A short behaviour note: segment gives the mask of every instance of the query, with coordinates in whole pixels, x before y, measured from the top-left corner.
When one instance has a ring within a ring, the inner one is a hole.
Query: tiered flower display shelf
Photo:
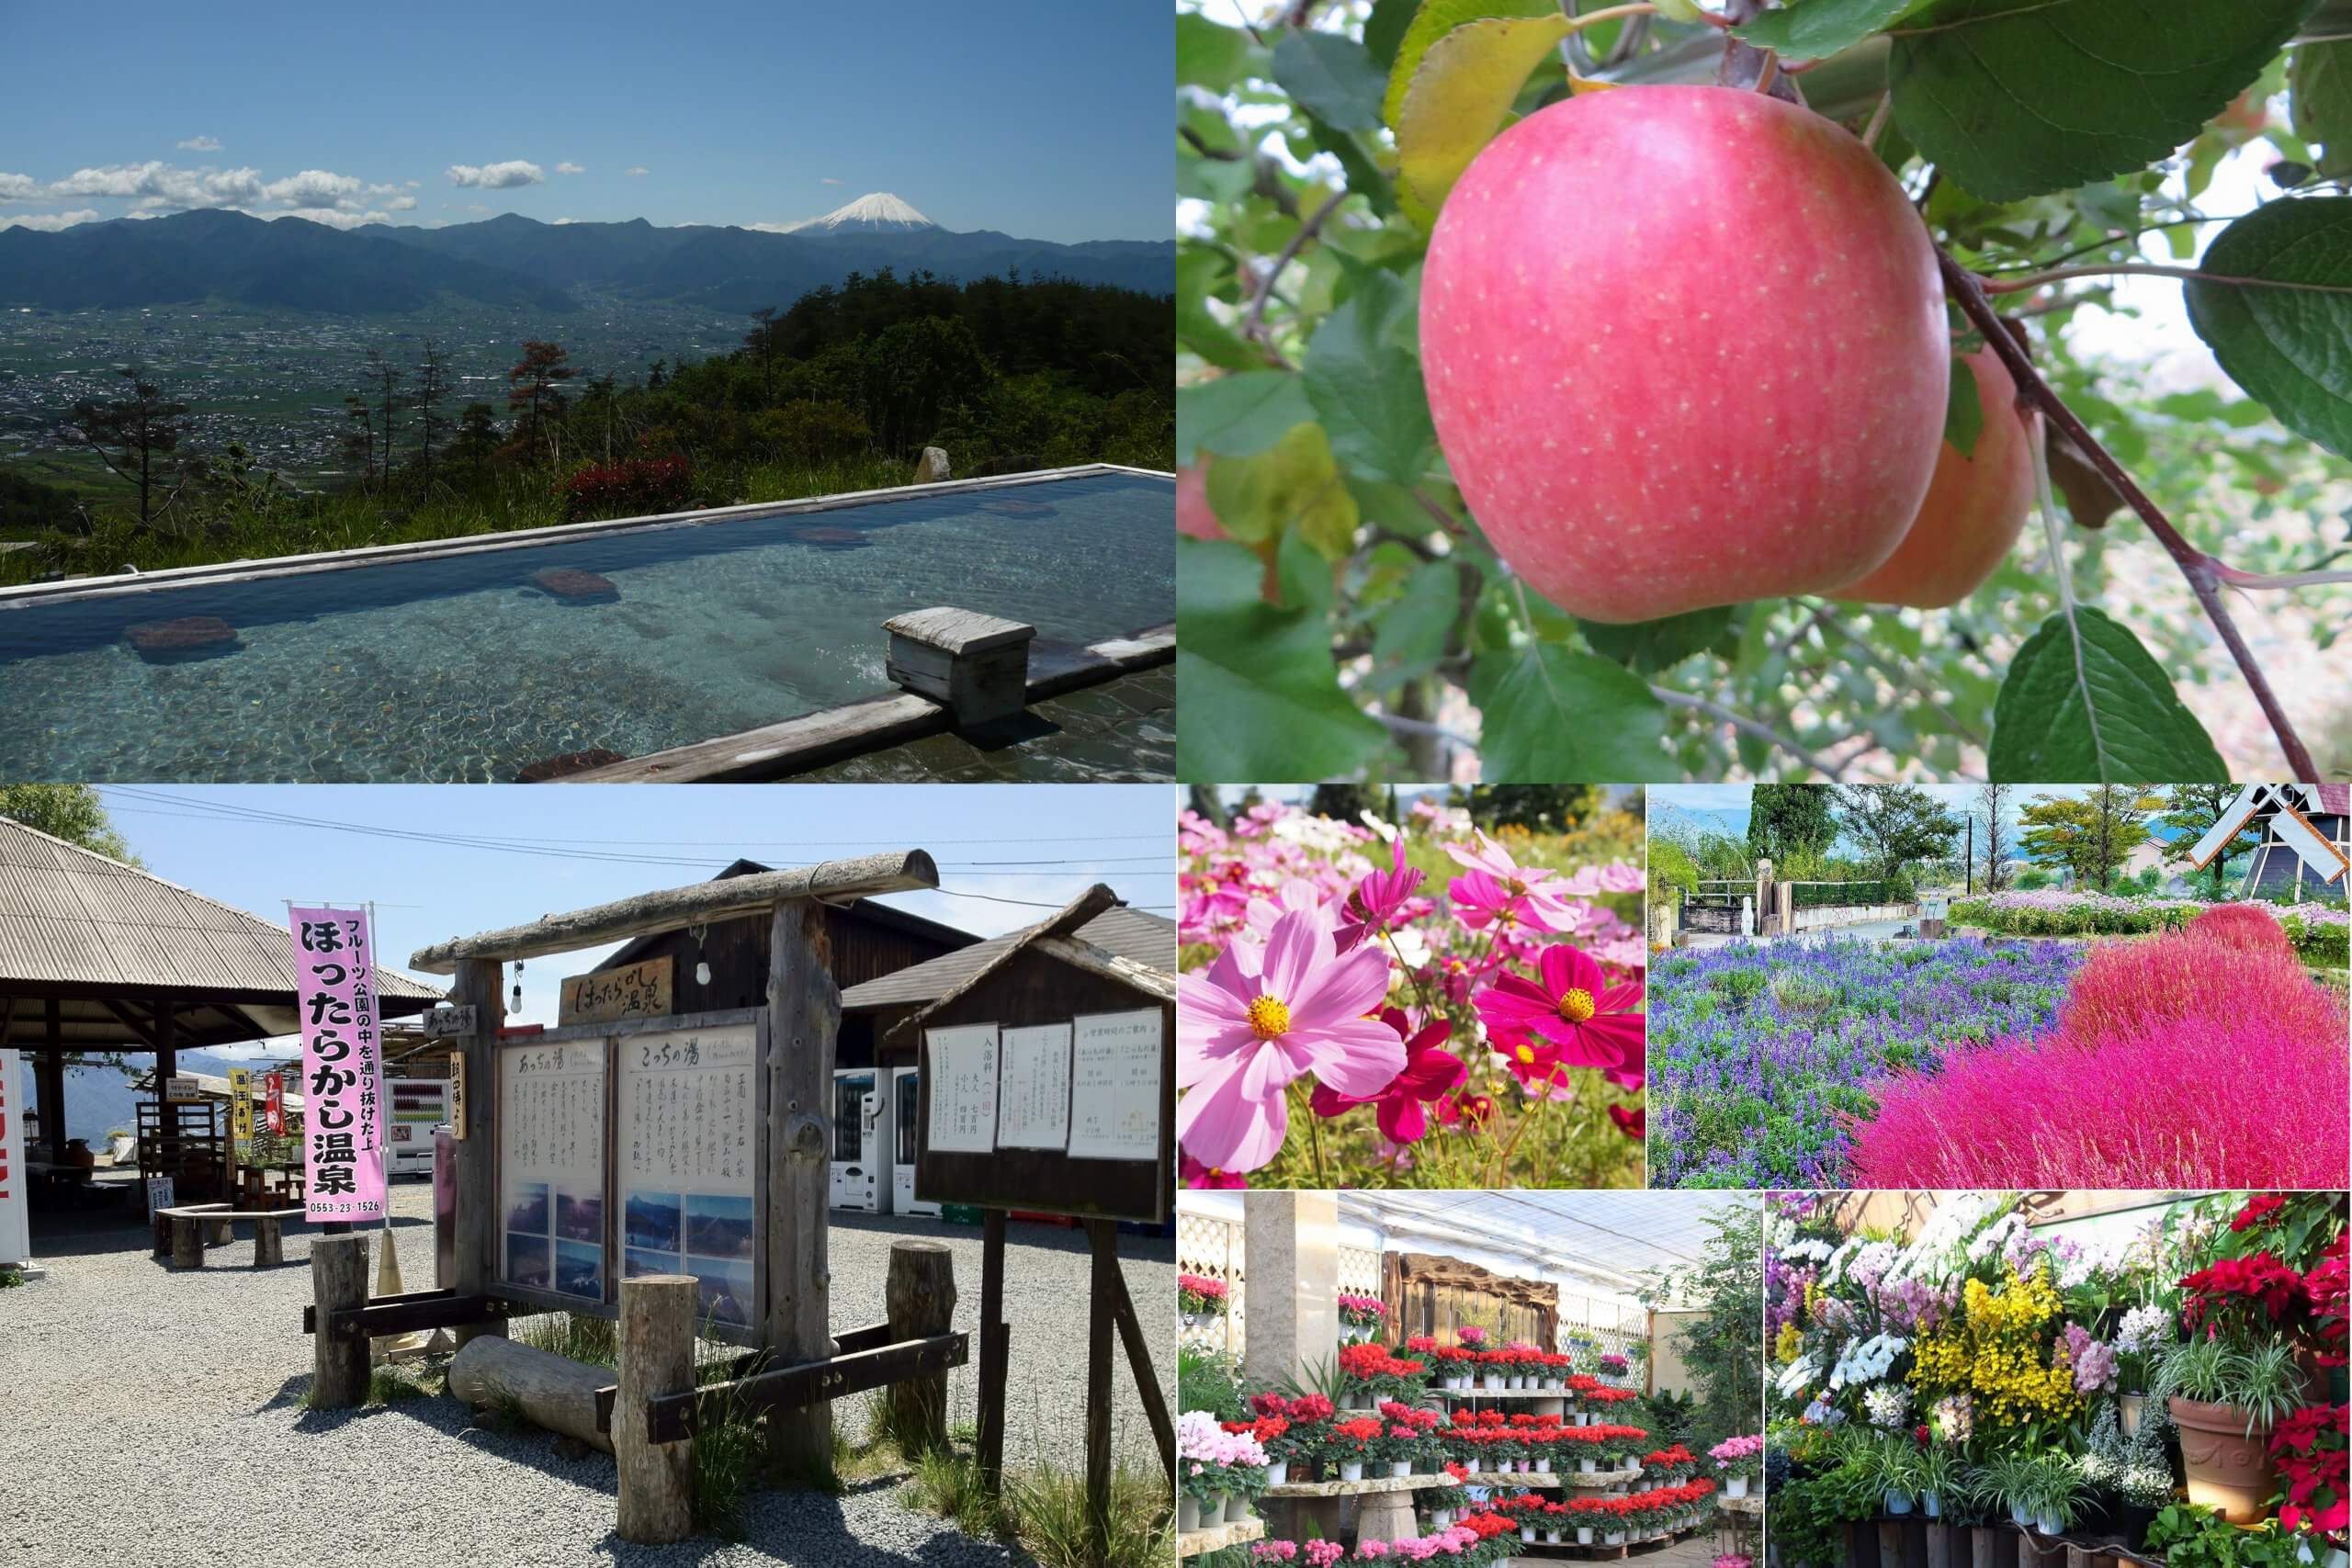
[[[1736,1498],[1723,1495],[1719,1493],[1716,1496],[1716,1506],[1720,1511],[1728,1514],[1762,1517],[1765,1512],[1765,1498],[1756,1494]]]
[[[1566,1540],[1561,1542],[1514,1542],[1513,1558],[1534,1557],[1560,1561],[1614,1561],[1653,1554],[1700,1533],[1704,1527],[1695,1526],[1656,1539],[1611,1546],[1600,1544],[1582,1545]]]
[[[1452,1478],[1440,1472],[1402,1476],[1367,1477],[1357,1481],[1329,1480],[1288,1483],[1265,1489],[1258,1504],[1281,1528],[1275,1532],[1278,1538],[1297,1540],[1314,1535],[1335,1540],[1341,1534],[1340,1515],[1342,1498],[1358,1498],[1357,1538],[1393,1540],[1415,1538],[1419,1533],[1411,1495],[1415,1491],[1453,1485]],[[1311,1531],[1305,1528],[1309,1520],[1317,1527]]]
[[[1240,1521],[1178,1534],[1177,1557],[1186,1559],[1264,1539],[1266,1531],[1265,1520],[1253,1517]]]

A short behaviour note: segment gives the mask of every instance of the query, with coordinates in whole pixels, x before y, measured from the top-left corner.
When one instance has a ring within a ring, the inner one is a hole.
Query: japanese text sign
[[[365,911],[293,907],[288,911],[293,932],[297,1008],[302,1041],[308,1219],[345,1222],[381,1218],[386,1212],[378,1010],[370,926]]]

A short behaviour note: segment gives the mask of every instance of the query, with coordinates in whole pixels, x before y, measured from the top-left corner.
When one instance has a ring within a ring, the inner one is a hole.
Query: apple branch
[[[2329,294],[2352,294],[2352,286],[2317,284],[2284,279],[2217,275],[2191,267],[2141,263],[2064,266],[2023,276],[1993,278],[1979,276],[1980,285],[1987,294],[2005,294],[2028,291],[2069,279],[2123,276],[2154,276],[2235,287],[2256,288]]]
[[[1306,244],[1318,234],[1325,222],[1351,193],[1343,188],[1329,197],[1306,219],[1275,255],[1265,271],[1243,322],[1242,335],[1258,344],[1278,367],[1288,367],[1288,362],[1273,344],[1263,319],[1282,272],[1299,254]]]
[[[1994,310],[1982,279],[1938,246],[1938,254],[1948,294],[2002,360],[2016,385],[2020,401],[2040,411],[2054,429],[2067,437],[2141,518],[2177,564],[2265,715],[2296,780],[2316,780],[2322,775],[2233,618],[2219,587],[2225,579],[2222,565],[2188,542],[2052,388]]]

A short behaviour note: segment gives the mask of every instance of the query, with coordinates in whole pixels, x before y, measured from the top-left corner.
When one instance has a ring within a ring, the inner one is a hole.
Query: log
[[[894,1342],[902,1342],[950,1332],[956,1298],[951,1251],[944,1244],[924,1241],[899,1241],[892,1244],[886,1284],[887,1317]],[[886,1392],[893,1430],[907,1455],[945,1447],[947,1440],[946,1419],[947,1379],[942,1376],[910,1379],[889,1385]]]
[[[205,1243],[200,1221],[194,1216],[174,1216],[171,1224],[172,1245],[172,1266],[175,1269],[203,1269],[205,1261],[204,1255]]]
[[[767,1298],[762,1343],[785,1365],[829,1359],[837,1349],[830,1336],[829,1224],[831,1103],[841,1010],[839,991],[831,974],[821,907],[808,897],[795,897],[773,906],[768,998]],[[808,1485],[832,1474],[832,1425],[830,1401],[820,1400],[800,1410],[771,1413],[766,1429],[770,1473],[787,1483]],[[936,885],[930,856],[916,851],[838,863],[861,883],[897,876],[885,863],[923,873],[925,885]],[[732,878],[736,884],[769,882],[769,876]]]
[[[254,1220],[254,1244],[253,1267],[261,1268],[283,1264],[282,1220],[275,1215],[263,1215]]]
[[[637,1544],[683,1541],[693,1533],[694,1439],[655,1444],[647,1437],[647,1400],[655,1396],[691,1391],[695,1382],[694,1359],[697,1283],[692,1275],[649,1275],[623,1280],[620,1287],[619,1353],[611,1438],[616,1461],[619,1537]]]
[[[467,1341],[451,1359],[447,1376],[449,1392],[472,1408],[516,1408],[524,1418],[543,1428],[572,1438],[608,1453],[614,1451],[613,1438],[598,1428],[596,1394],[611,1377],[609,1371],[487,1334]],[[364,1370],[367,1351],[363,1341],[359,1352]]]
[[[472,960],[458,968],[452,1003],[474,1009],[476,1029],[456,1044],[465,1077],[463,1136],[456,1140],[455,1208],[451,1283],[459,1296],[486,1294],[497,1270],[501,1201],[497,1190],[496,1032],[504,1019],[501,965],[493,960]],[[503,1319],[453,1328],[453,1339],[459,1347],[479,1337],[502,1337],[506,1333]]]
[[[370,1379],[370,1359],[366,1339],[342,1339],[323,1331],[335,1312],[363,1306],[367,1300],[368,1240],[364,1235],[321,1236],[313,1242],[311,1254],[315,1318],[322,1331],[312,1334],[314,1371],[311,1402],[313,1409],[345,1408],[360,1404],[368,1393]]]

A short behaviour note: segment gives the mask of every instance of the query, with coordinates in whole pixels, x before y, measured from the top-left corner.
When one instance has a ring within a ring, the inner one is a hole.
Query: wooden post
[[[1904,1568],[1903,1554],[1904,1524],[1898,1518],[1881,1518],[1877,1524],[1878,1561],[1879,1568]]]
[[[1971,1530],[1971,1568],[1996,1568],[1999,1544],[1998,1531],[1992,1525],[1980,1523]]]
[[[345,1408],[361,1404],[368,1392],[370,1379],[369,1344],[366,1337],[337,1338],[329,1331],[334,1312],[364,1306],[368,1298],[368,1244],[366,1235],[321,1236],[312,1242],[311,1259],[315,1309],[314,1374],[310,1404],[314,1409]]]
[[[651,1275],[621,1281],[616,1393],[612,1415],[612,1438],[617,1470],[618,1536],[635,1544],[684,1541],[693,1534],[694,1439],[657,1445],[647,1439],[647,1401],[652,1397],[691,1390],[695,1385],[694,1353],[697,1285],[691,1275]]]
[[[2034,1540],[2034,1532],[2029,1528],[2020,1527],[2017,1532],[2016,1557],[2018,1568],[2041,1568],[2041,1556]]]
[[[66,1141],[66,1116],[63,1102],[64,1072],[62,1055],[61,999],[53,996],[45,999],[45,1051],[40,1059],[40,1103],[45,1140],[49,1146],[48,1159],[52,1163],[62,1163]]]
[[[956,1298],[951,1250],[944,1244],[925,1241],[896,1241],[891,1247],[886,1287],[886,1314],[894,1342],[927,1337],[950,1332]],[[946,1446],[947,1379],[944,1372],[938,1376],[906,1380],[888,1386],[885,1393],[891,1413],[890,1424],[903,1452],[909,1455]]]
[[[496,960],[467,960],[457,965],[451,1002],[475,1009],[476,1030],[458,1044],[468,1079],[466,1137],[457,1142],[457,1210],[452,1285],[459,1295],[487,1294],[496,1275],[501,1198],[495,1190],[497,1142],[495,1038],[504,1015],[500,995],[501,965]],[[503,1319],[457,1326],[452,1338],[460,1347],[477,1337],[506,1335]]]
[[[1010,1326],[1001,1324],[1006,1212],[991,1207],[983,1211],[982,1293],[979,1327],[981,1339],[978,1387],[978,1461],[984,1491],[993,1498],[1001,1492]]]
[[[2065,1543],[2066,1568],[2090,1568],[2092,1553],[2086,1548],[2070,1540]]]
[[[1951,1527],[1939,1520],[1928,1524],[1925,1532],[1926,1561],[1928,1568],[1953,1568],[1952,1554]]]
[[[205,1246],[202,1222],[194,1216],[179,1215],[172,1219],[172,1266],[175,1269],[203,1269]]]
[[[827,1359],[835,1350],[830,1334],[829,1205],[830,1192],[830,1100],[840,1016],[840,996],[831,976],[822,907],[808,899],[790,899],[775,906],[772,920],[768,987],[769,1055],[767,1213],[768,1300],[765,1306],[763,1342],[782,1365]],[[771,1413],[767,1425],[770,1472],[779,1478],[807,1485],[831,1473],[831,1402],[820,1400],[800,1410]]]
[[[259,1268],[279,1265],[283,1262],[282,1241],[282,1221],[275,1215],[264,1215],[254,1220],[254,1248],[253,1267]]]
[[[1092,1254],[1088,1345],[1088,1375],[1085,1416],[1087,1493],[1090,1537],[1095,1562],[1107,1561],[1111,1524],[1112,1459],[1111,1447],[1111,1389],[1114,1324],[1110,1300],[1118,1284],[1115,1223],[1108,1220],[1086,1221]]]
[[[1159,1380],[1122,1274],[1114,1270],[1112,1309],[1147,1417],[1172,1486],[1175,1476],[1174,1432]]]

